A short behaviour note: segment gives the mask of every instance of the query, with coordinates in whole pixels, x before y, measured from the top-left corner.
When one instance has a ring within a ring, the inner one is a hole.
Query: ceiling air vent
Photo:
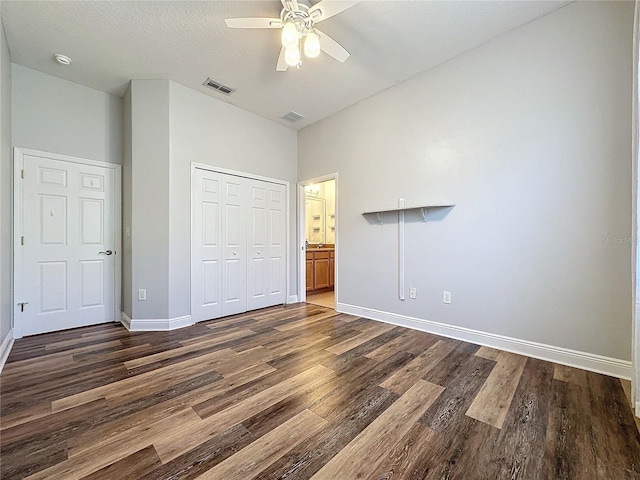
[[[294,123],[304,118],[304,116],[292,111],[280,117],[282,119],[287,121],[291,123]]]
[[[235,91],[235,89],[234,89],[214,80],[207,78],[207,79],[203,84],[203,85],[213,89],[228,96],[229,95]]]

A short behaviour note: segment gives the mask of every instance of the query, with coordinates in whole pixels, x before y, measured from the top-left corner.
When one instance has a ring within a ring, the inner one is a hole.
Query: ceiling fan
[[[279,18],[231,18],[225,20],[227,27],[234,28],[282,28],[281,37],[282,47],[278,58],[276,71],[286,71],[290,66],[299,68],[302,63],[301,46],[306,57],[313,58],[317,57],[322,51],[343,63],[350,55],[342,46],[333,39],[315,28],[315,24],[340,13],[358,3],[359,0],[344,1],[340,0],[322,0],[311,7],[303,0],[281,0],[283,7]]]

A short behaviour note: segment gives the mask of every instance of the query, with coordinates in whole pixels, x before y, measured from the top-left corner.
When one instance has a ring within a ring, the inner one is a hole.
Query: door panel
[[[80,198],[80,231],[81,233],[80,242],[86,245],[90,244],[99,245],[104,243],[104,234],[103,230],[104,220],[104,212],[103,201],[100,199]]]
[[[115,257],[99,254],[108,250],[115,251],[114,219],[115,215],[115,177],[113,169],[24,154],[21,212],[24,245],[21,252],[21,287],[17,294],[18,300],[27,302],[23,312],[19,311],[15,315],[23,335],[43,333],[116,320],[115,297]]]
[[[223,196],[221,200],[223,207],[224,215],[222,221],[222,228],[224,240],[223,249],[223,269],[221,283],[222,290],[221,315],[226,316],[246,311],[246,285],[247,281],[246,274],[246,195],[242,178],[221,174]]]
[[[192,264],[192,304],[191,313],[194,321],[199,321],[221,317],[221,289],[220,280],[222,275],[221,268],[222,259],[221,238],[221,182],[220,175],[213,172],[196,169],[194,173],[193,209],[192,222],[193,239],[192,249],[193,253]]]
[[[285,303],[286,298],[286,189],[284,185],[268,183],[269,195],[269,202],[268,206],[269,212],[269,237],[268,242],[269,266],[270,272],[269,277],[268,294],[269,296],[268,305],[276,305]]]
[[[104,299],[103,295],[104,291],[103,281],[104,277],[104,260],[86,260],[80,262],[82,291],[80,308],[100,306],[104,306]]]
[[[249,290],[247,296],[247,306],[248,310],[263,308],[269,305],[267,292],[268,284],[267,246],[268,236],[267,183],[247,179],[250,190],[250,212],[248,216],[249,251],[248,252],[249,260],[247,273]]]

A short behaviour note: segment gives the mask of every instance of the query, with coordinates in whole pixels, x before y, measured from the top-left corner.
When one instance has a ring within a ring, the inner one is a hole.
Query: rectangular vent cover
[[[203,85],[218,91],[228,96],[229,95],[231,94],[236,90],[232,88],[221,83],[211,79],[212,78],[207,78],[207,79],[203,84]]]
[[[304,116],[292,111],[288,113],[280,117],[280,118],[285,120],[291,123],[294,123],[304,118]]]

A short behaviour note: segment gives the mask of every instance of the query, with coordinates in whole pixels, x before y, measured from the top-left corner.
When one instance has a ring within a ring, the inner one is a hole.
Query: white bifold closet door
[[[192,317],[194,321],[211,319],[284,303],[286,288],[286,206],[285,185],[210,171],[197,168],[194,172],[192,211]]]

